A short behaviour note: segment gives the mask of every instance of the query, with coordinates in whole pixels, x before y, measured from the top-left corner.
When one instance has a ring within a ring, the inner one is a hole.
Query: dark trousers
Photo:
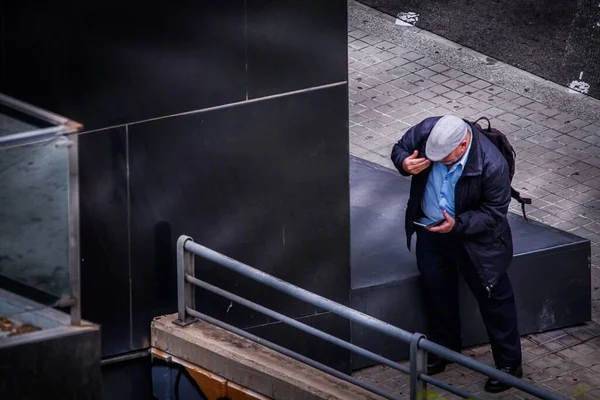
[[[490,341],[496,366],[518,366],[522,360],[520,338],[518,331],[516,310],[513,290],[508,276],[504,274],[489,294],[481,280],[459,237],[449,234],[441,234],[419,229],[417,233],[416,255],[421,278],[428,323],[428,339],[455,350],[461,349],[461,328],[459,314],[458,291],[458,273],[460,272],[478,302],[480,310]]]

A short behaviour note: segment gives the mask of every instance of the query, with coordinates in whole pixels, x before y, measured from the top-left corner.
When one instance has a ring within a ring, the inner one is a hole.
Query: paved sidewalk
[[[517,172],[512,185],[534,199],[534,205],[527,208],[531,218],[590,239],[592,243],[592,273],[593,321],[583,326],[523,337],[525,379],[569,397],[581,399],[599,399],[600,394],[600,296],[598,288],[600,273],[600,114],[593,120],[585,110],[578,113],[566,102],[566,112],[554,103],[552,107],[470,74],[469,69],[457,63],[450,66],[435,61],[435,47],[417,52],[379,37],[373,23],[353,24],[351,19],[348,42],[349,60],[350,150],[351,154],[394,169],[389,157],[392,146],[410,126],[429,116],[453,114],[474,120],[482,116],[490,116],[493,125],[508,135],[517,152]],[[483,391],[484,377],[461,367],[452,366],[440,377],[447,382],[484,398],[532,398],[524,393],[513,390],[492,397]],[[382,385],[401,398],[408,396],[408,380],[405,375],[386,367],[374,367],[357,372],[356,376],[369,382]],[[492,364],[490,346],[481,346],[464,352],[485,363]],[[520,213],[520,207],[517,203],[510,205],[513,211]],[[556,84],[556,90],[564,95],[564,90]],[[415,29],[408,27],[397,27],[397,29]]]

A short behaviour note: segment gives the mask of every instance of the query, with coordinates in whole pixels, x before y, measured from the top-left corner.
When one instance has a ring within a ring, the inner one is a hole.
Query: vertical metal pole
[[[186,281],[185,276],[188,275],[195,276],[194,258],[194,254],[186,250],[185,247],[186,242],[194,240],[191,237],[183,235],[179,237],[177,244],[177,271],[178,303],[178,319],[172,322],[181,326],[186,326],[197,320],[197,319],[186,314],[186,308],[188,307],[195,310],[195,302],[194,285]]]
[[[418,333],[414,333],[410,342],[410,400],[425,400],[427,387],[426,383],[420,379],[420,375],[427,373],[427,354],[425,350],[419,347],[419,341],[425,337],[425,335]]]
[[[69,196],[68,211],[69,247],[70,290],[73,303],[70,309],[71,321],[71,325],[80,325],[82,316],[81,307],[81,285],[80,262],[80,220],[79,216],[80,212],[79,191],[78,160],[78,134],[72,134],[65,137],[58,138],[57,147],[66,145],[68,154],[68,192]]]

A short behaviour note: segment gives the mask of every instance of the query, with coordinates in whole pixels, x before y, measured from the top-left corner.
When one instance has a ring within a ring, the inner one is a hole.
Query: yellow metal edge
[[[228,382],[228,388],[227,397],[231,400],[272,400],[272,399],[249,389],[239,385],[233,382]]]

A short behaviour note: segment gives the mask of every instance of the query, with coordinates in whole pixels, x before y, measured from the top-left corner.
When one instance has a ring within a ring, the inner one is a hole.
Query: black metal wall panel
[[[139,0],[79,1],[4,0],[3,41],[4,63],[2,69],[0,91],[82,122],[87,130],[99,128],[244,100],[246,95],[245,80],[244,0],[199,1],[187,0],[177,2],[176,6],[168,2],[149,3]]]
[[[2,376],[0,380],[0,398],[8,400],[21,399],[35,400],[56,399],[75,399],[102,400],[102,380],[100,366],[101,351],[100,346],[100,330],[96,327],[87,327],[74,331],[57,333],[50,330],[44,331],[46,335],[41,335],[34,339],[29,337],[19,344],[10,346],[3,346],[0,350],[0,369]]]
[[[101,370],[102,374],[103,395],[102,400],[144,400],[153,399],[152,365],[150,356],[146,357],[140,358],[112,364],[103,365]],[[187,398],[182,396],[183,399]]]
[[[130,161],[132,302],[134,348],[148,345],[149,322],[153,316],[176,311],[175,268],[175,243],[179,235],[186,233],[202,244],[295,284],[344,304],[349,304],[349,215],[346,84],[334,87],[228,108],[129,126],[129,151]],[[313,314],[315,309],[212,265],[197,261],[198,276],[294,317]],[[198,299],[198,308],[231,323],[245,327],[267,323],[267,319],[211,296],[200,295]]]
[[[105,356],[130,351],[130,300],[128,238],[127,163],[126,134],[125,127],[81,135],[79,139],[81,267],[82,287],[82,309],[84,318],[102,324],[102,349]]]
[[[349,289],[348,113],[347,108],[347,52],[346,1],[191,1],[157,4],[133,0],[100,2],[96,0],[72,1],[9,0],[1,2],[0,91],[83,122],[86,130],[99,130],[81,136],[80,159],[83,317],[102,325],[104,357],[147,346],[150,318],[176,310],[175,241],[181,233],[191,234],[196,240],[325,296],[348,305]],[[275,295],[212,266],[199,263],[197,271],[208,279],[297,317],[314,314],[317,310],[294,300]],[[245,312],[221,299],[199,294],[199,308],[244,327],[256,327],[271,322],[265,317]],[[306,93],[231,107],[227,104],[298,89],[309,89]],[[164,117],[214,106],[227,106],[219,111]],[[311,87],[340,82],[340,86],[311,92]]]
[[[248,98],[254,98],[336,82],[345,81],[347,77],[347,0],[290,0],[286,1],[268,0],[253,0],[247,2],[248,64]]]

